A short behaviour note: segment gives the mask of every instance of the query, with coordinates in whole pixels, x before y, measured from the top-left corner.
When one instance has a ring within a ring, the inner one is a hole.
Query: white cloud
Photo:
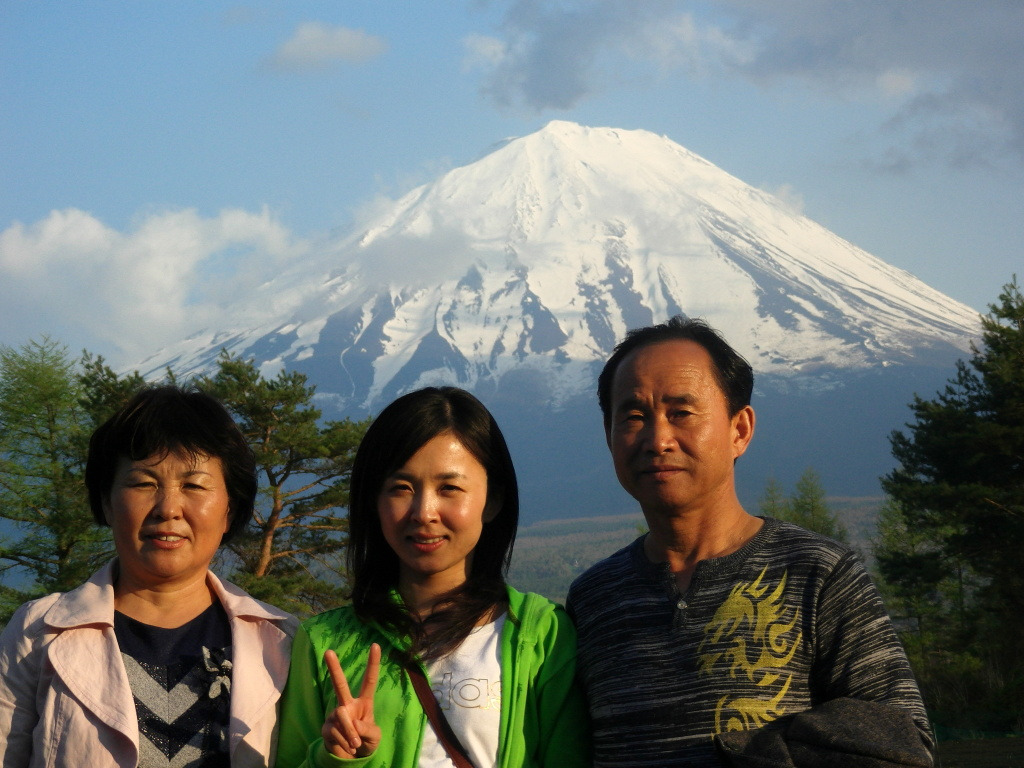
[[[361,63],[383,54],[387,47],[384,39],[361,30],[315,22],[306,22],[298,26],[290,38],[277,49],[271,58],[271,63],[277,67],[290,70],[320,70],[339,62]]]
[[[258,286],[281,271],[283,266],[308,252],[308,244],[296,238],[265,210],[259,213],[228,209],[209,219],[190,209],[149,215],[128,232],[119,232],[80,209],[55,210],[46,218],[29,225],[16,222],[0,233],[0,323],[3,343],[17,345],[45,333],[76,348],[86,346],[112,359],[136,360],[199,329],[233,325],[244,317],[247,300]]]

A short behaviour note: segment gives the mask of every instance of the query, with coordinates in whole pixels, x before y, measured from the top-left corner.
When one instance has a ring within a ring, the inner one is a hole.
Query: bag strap
[[[406,668],[418,698],[436,735],[452,761],[457,768],[474,768],[470,760],[439,706],[432,692],[429,684],[421,668],[416,663],[409,663]]]

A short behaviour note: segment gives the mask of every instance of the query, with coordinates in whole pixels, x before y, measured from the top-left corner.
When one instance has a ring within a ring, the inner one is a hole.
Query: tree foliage
[[[138,371],[119,375],[107,365],[103,357],[84,351],[80,363],[77,379],[81,386],[80,403],[90,419],[90,432],[111,417],[141,389],[148,384]],[[83,447],[83,456],[87,450],[87,445]]]
[[[17,349],[0,346],[0,517],[4,521],[0,541],[0,572],[4,577],[2,613],[6,616],[23,601],[49,592],[77,587],[110,554],[109,536],[94,526],[83,485],[85,449],[91,422],[82,401],[86,390],[65,347],[45,337],[39,341],[32,341]]]
[[[819,474],[812,468],[807,468],[795,484],[794,493],[787,498],[784,493],[782,487],[775,478],[769,478],[760,501],[760,513],[767,517],[772,517],[792,523],[842,542],[848,542],[848,532],[838,516],[829,508]]]
[[[762,516],[777,519],[785,519],[789,512],[789,503],[782,486],[775,477],[771,475],[766,483],[759,502],[759,512]]]
[[[231,410],[256,455],[261,488],[253,523],[247,532],[229,545],[236,559],[236,580],[253,594],[300,614],[310,614],[344,602],[348,596],[344,552],[347,542],[348,483],[355,452],[370,421],[339,420],[321,423],[321,411],[312,404],[315,391],[302,373],[283,371],[267,380],[252,363],[223,352],[213,375],[196,380],[198,385],[223,401]]]
[[[1019,564],[1024,544],[1024,299],[1014,277],[982,320],[982,337],[968,362],[959,361],[954,378],[930,401],[916,396],[911,406],[913,421],[890,437],[898,467],[883,479],[883,486],[894,502],[886,521],[891,530],[875,545],[880,573],[909,616],[920,627],[922,647],[929,656],[919,660],[935,706],[941,709],[967,708],[1000,711],[1010,725],[1024,726],[1024,661],[1020,661],[1019,639],[1024,631],[1024,573]]]

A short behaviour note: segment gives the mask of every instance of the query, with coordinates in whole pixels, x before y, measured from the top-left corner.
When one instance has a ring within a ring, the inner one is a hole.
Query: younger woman
[[[517,482],[508,449],[493,417],[475,397],[461,389],[428,388],[405,395],[388,406],[371,425],[358,450],[351,475],[349,565],[354,577],[352,605],[326,612],[305,622],[296,637],[282,712],[278,767],[361,765],[397,768],[460,765],[437,735],[448,725],[474,768],[537,766],[565,768],[590,765],[590,745],[584,704],[575,682],[575,631],[563,610],[540,595],[519,593],[504,583],[518,520]],[[430,725],[412,679],[425,672],[440,708],[439,728]],[[361,681],[358,697],[349,692],[349,681]]]

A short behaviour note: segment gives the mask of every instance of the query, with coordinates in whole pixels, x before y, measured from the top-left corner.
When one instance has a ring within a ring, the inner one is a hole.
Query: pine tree
[[[1019,638],[1024,630],[1024,573],[1019,564],[1024,543],[1024,298],[1014,277],[982,320],[982,344],[973,346],[970,362],[958,362],[955,376],[933,400],[916,397],[911,405],[913,420],[904,432],[894,432],[890,440],[899,466],[882,480],[884,489],[897,503],[903,529],[914,534],[915,548],[894,543],[879,561],[881,573],[892,588],[920,601],[931,599],[945,624],[941,650],[962,673],[956,687],[972,692],[960,698],[972,701],[975,714],[987,706],[1012,722],[1024,723],[1024,662],[1020,661]],[[949,669],[942,669],[943,678],[933,685],[934,695],[951,687]]]
[[[819,474],[812,468],[807,468],[796,483],[793,495],[787,499],[783,495],[781,487],[773,478],[769,479],[762,497],[760,509],[762,514],[792,523],[842,542],[848,543],[848,534],[844,525],[828,506]]]
[[[133,395],[148,384],[138,371],[121,375],[118,374],[106,364],[103,358],[84,350],[76,378],[81,387],[80,404],[90,419],[93,428],[100,426],[130,400]]]
[[[83,582],[112,552],[108,533],[94,524],[84,486],[84,449],[92,424],[81,403],[84,393],[66,348],[45,337],[38,341],[31,341],[18,349],[0,346],[0,518],[7,521],[0,539],[0,571],[4,578],[0,610],[5,618],[20,602],[50,592],[71,589]]]
[[[313,404],[314,389],[302,373],[282,371],[271,379],[264,378],[253,363],[224,353],[219,358],[217,372],[196,382],[205,390],[222,400],[232,412],[256,455],[261,489],[253,524],[247,533],[228,545],[235,558],[233,579],[256,596],[299,614],[310,614],[344,602],[348,597],[344,552],[347,541],[348,482],[355,451],[370,422],[345,420],[320,423],[321,413]]]
[[[786,519],[789,513],[789,502],[786,497],[782,486],[775,477],[771,476],[767,481],[759,503],[759,512],[762,516],[781,520]]]

